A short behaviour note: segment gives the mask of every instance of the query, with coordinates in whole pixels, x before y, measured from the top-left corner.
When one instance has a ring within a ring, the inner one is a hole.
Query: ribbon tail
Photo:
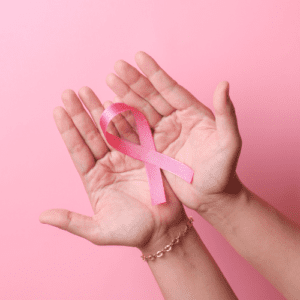
[[[160,170],[160,168],[156,166],[149,163],[145,162],[148,179],[152,204],[152,205],[156,205],[164,203],[166,203],[165,191],[164,189],[162,177]]]

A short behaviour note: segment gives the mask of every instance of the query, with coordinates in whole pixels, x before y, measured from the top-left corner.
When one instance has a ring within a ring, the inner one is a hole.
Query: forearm
[[[238,198],[232,198],[231,204],[228,200],[222,201],[210,211],[207,211],[201,214],[204,218],[214,226],[235,249],[244,258],[255,268],[279,291],[288,299],[300,299],[300,226],[289,219],[264,200],[259,197],[244,186]]]
[[[236,300],[237,298],[211,255],[203,243],[194,227],[190,228],[185,236],[180,238],[180,242],[174,245],[171,251],[165,253],[163,256],[147,262],[158,284],[165,300],[173,300],[177,299],[184,300],[195,299],[204,300],[209,299]],[[156,245],[154,249],[141,250],[145,255],[154,254],[159,250],[161,250],[175,238],[185,227],[183,223],[180,231],[178,227],[177,233],[172,234],[166,244]]]

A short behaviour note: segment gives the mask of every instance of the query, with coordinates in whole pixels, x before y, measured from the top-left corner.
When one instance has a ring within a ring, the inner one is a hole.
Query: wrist
[[[239,182],[239,190],[235,193],[223,193],[218,195],[214,195],[211,202],[197,210],[198,214],[200,215],[216,229],[222,234],[229,231],[231,232],[239,224],[236,224],[239,217],[243,211],[248,209],[251,198],[251,192],[246,186]]]
[[[174,226],[167,231],[159,238],[151,238],[151,241],[143,247],[137,247],[142,253],[145,257],[151,256],[158,255],[157,258],[161,257],[167,252],[172,251],[173,247],[178,247],[177,244],[181,242],[181,240],[185,238],[188,233],[193,227],[192,222],[195,220],[191,219],[191,221],[187,216],[175,226]],[[156,258],[152,258],[152,260]]]

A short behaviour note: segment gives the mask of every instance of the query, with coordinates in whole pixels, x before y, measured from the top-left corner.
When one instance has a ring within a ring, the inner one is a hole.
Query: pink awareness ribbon
[[[124,103],[113,103],[111,106],[104,110],[100,118],[100,126],[108,143],[117,150],[131,157],[145,162],[150,189],[152,205],[162,204],[166,202],[166,200],[160,168],[168,171],[180,177],[191,184],[194,174],[193,170],[184,164],[156,151],[150,127],[144,115],[139,111],[133,107],[129,106]],[[136,123],[140,139],[140,145],[129,142],[111,134],[106,131],[108,125],[115,116],[127,110],[131,110],[135,118]]]

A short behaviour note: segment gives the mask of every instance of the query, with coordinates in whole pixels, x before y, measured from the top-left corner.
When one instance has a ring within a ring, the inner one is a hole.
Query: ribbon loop
[[[168,171],[180,177],[191,184],[194,174],[193,170],[184,164],[176,160],[158,152],[156,150],[150,127],[144,115],[139,111],[133,107],[129,106],[124,103],[113,103],[111,106],[104,110],[100,118],[100,126],[108,143],[113,147],[124,154],[141,161],[144,161],[146,168],[150,189],[151,200],[153,205],[161,204],[166,202],[166,200],[160,168]],[[136,123],[140,139],[140,145],[138,145],[122,139],[111,134],[106,131],[109,122],[117,115],[127,110],[131,110],[135,118]]]

